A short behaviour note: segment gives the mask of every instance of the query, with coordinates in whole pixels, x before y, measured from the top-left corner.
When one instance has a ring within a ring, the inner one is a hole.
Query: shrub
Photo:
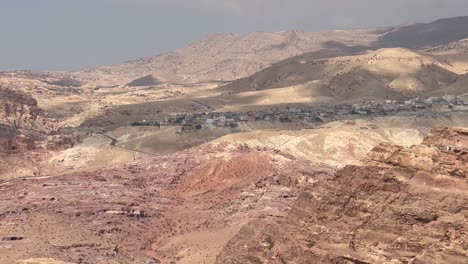
[[[265,240],[268,244],[267,248],[270,250],[274,247],[275,243],[274,242],[270,236],[268,236]]]

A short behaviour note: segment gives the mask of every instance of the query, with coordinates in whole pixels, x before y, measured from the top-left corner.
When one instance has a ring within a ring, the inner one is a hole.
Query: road
[[[110,146],[128,151],[136,153],[139,153],[152,156],[159,156],[159,155],[152,153],[137,150],[124,147],[116,145],[120,142],[116,139],[108,135],[101,132],[92,132],[92,133],[103,136],[104,137],[111,140],[110,145]],[[0,181],[0,186],[8,183],[17,181],[35,179],[49,178],[54,177],[66,175],[66,172],[65,174],[49,175],[44,175],[36,176],[38,175],[30,176],[24,176],[10,179],[2,181]]]
[[[210,110],[211,111],[217,110],[216,109],[208,105],[201,102],[195,100],[191,100],[191,102],[198,104]]]
[[[130,151],[135,153],[139,153],[154,156],[160,156],[157,154],[151,153],[138,150],[128,148],[116,145],[120,142],[118,140],[108,135],[101,132],[92,132],[95,134],[100,135],[106,138],[111,140],[110,146],[125,150]]]

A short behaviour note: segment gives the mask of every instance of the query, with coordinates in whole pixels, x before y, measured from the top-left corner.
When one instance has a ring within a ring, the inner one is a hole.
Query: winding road
[[[109,144],[110,146],[136,153],[139,153],[154,156],[159,156],[159,155],[152,153],[142,151],[128,148],[116,145],[120,142],[118,140],[108,135],[101,132],[92,132],[92,134],[95,134],[100,135],[112,141]],[[24,176],[10,179],[2,181],[0,181],[0,186],[11,182],[24,180],[37,179],[48,178],[60,176],[67,175],[67,173],[63,174],[51,175],[43,175],[37,176],[39,175],[28,176]]]

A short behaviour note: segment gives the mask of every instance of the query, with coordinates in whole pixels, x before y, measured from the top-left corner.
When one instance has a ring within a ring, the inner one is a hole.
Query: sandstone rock
[[[468,258],[468,188],[466,180],[468,164],[466,160],[468,154],[464,151],[468,146],[468,129],[440,128],[433,130],[421,145],[410,148],[405,148],[384,144],[378,146],[370,153],[363,166],[347,166],[336,173],[336,178],[318,182],[300,194],[287,218],[273,221],[268,219],[255,221],[244,227],[236,237],[231,240],[217,259],[217,263],[247,263],[254,259],[259,262],[267,262],[271,255],[282,256],[271,263],[465,263]],[[261,241],[268,234],[277,243],[270,251],[257,246],[256,241]],[[446,151],[446,146],[452,146],[459,151]]]

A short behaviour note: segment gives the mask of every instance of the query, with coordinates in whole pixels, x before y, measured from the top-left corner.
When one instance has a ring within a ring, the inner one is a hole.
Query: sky
[[[390,1],[378,0],[0,0],[0,70],[22,69],[59,71],[83,69],[106,65],[113,65],[132,59],[155,55],[186,46],[199,39],[216,33],[246,33],[258,31],[277,31],[292,30],[319,31],[337,29],[368,28],[407,24],[417,22],[429,22],[439,18],[468,15],[468,0],[394,0]]]

